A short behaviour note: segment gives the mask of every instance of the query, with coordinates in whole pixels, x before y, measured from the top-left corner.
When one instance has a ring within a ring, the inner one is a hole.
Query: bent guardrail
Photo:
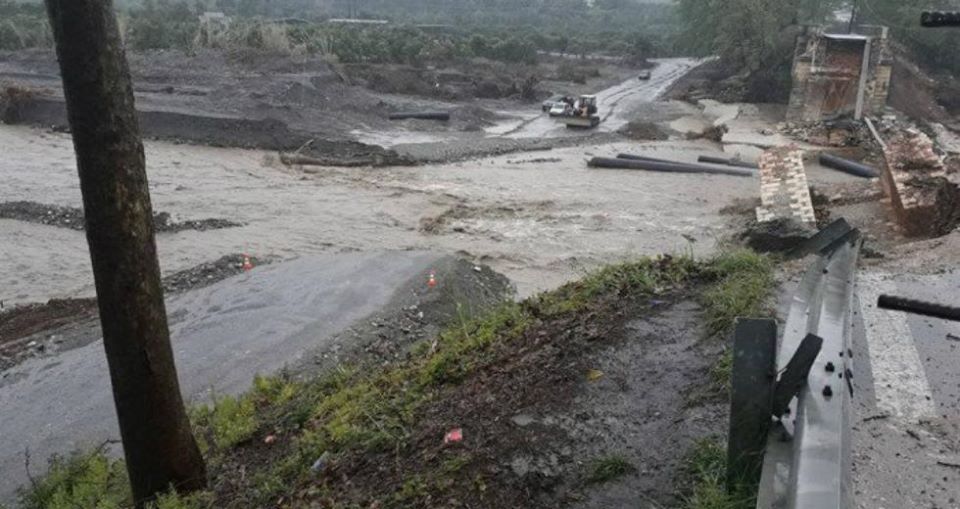
[[[776,328],[756,320],[741,320],[738,324],[734,340],[734,360],[731,396],[731,420],[728,465],[728,484],[759,483],[757,509],[839,509],[853,507],[851,480],[851,410],[853,363],[851,343],[852,309],[857,261],[861,242],[858,230],[851,230],[821,253],[805,273],[793,297],[780,344],[776,349]]]

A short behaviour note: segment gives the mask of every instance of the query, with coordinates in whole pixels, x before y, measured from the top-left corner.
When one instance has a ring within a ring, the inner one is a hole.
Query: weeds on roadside
[[[771,316],[772,310],[766,307],[775,287],[775,281],[773,273],[773,261],[767,256],[745,249],[739,249],[719,256],[708,265],[707,274],[717,280],[703,294],[701,299],[706,311],[706,324],[708,336],[717,336],[730,332],[737,317],[756,317]]]
[[[739,249],[718,256],[707,266],[706,275],[715,280],[702,295],[700,300],[705,310],[706,329],[709,337],[724,337],[730,334],[738,317],[768,317],[773,315],[774,311],[768,304],[776,286],[773,261],[768,256],[756,253],[747,249]],[[733,359],[731,350],[726,349],[710,370],[711,382],[719,393],[729,394]]]
[[[688,454],[683,466],[691,481],[691,489],[689,494],[684,501],[683,509],[754,509],[756,502],[752,487],[747,487],[740,489],[733,493],[729,493],[726,488],[726,449],[717,439],[705,439],[698,442]]]
[[[636,468],[622,456],[618,455],[611,455],[593,460],[588,466],[588,472],[585,480],[589,484],[596,484],[605,483],[619,478],[625,475],[635,472]]]
[[[133,506],[131,493],[123,460],[108,458],[101,448],[89,453],[75,453],[68,457],[55,457],[51,459],[48,472],[43,478],[34,480],[30,488],[19,490],[21,509],[70,509],[85,508],[108,509],[126,509]],[[204,492],[187,495],[180,495],[170,490],[148,505],[146,509],[206,509],[212,507],[212,494]]]

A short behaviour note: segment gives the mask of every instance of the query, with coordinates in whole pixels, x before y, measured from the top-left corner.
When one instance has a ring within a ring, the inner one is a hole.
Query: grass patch
[[[76,453],[68,457],[55,457],[50,461],[48,473],[32,485],[31,489],[22,491],[20,495],[21,506],[25,509],[70,509],[81,507],[111,509],[124,507],[132,498],[124,464],[120,461],[107,458],[100,450],[88,453]]]
[[[219,449],[229,448],[249,440],[257,430],[256,408],[251,394],[239,397],[226,396],[215,399],[213,406],[202,405],[192,410],[191,414],[195,425],[208,430],[204,435],[212,437],[213,443]]]
[[[593,460],[589,465],[586,480],[587,484],[599,484],[609,482],[636,471],[635,467],[623,457],[618,455],[613,455]]]
[[[439,396],[444,389],[459,384],[478,371],[501,361],[506,345],[525,340],[531,327],[541,327],[547,320],[584,321],[622,304],[627,299],[649,299],[673,293],[695,282],[710,284],[703,298],[711,335],[730,328],[736,315],[759,315],[773,287],[772,264],[768,258],[746,251],[739,251],[700,263],[689,257],[656,257],[605,267],[575,282],[518,303],[507,303],[480,317],[468,318],[460,311],[459,320],[437,336],[418,344],[407,358],[391,365],[339,370],[308,382],[293,382],[284,377],[257,377],[250,392],[239,397],[226,396],[194,409],[191,414],[199,441],[203,444],[218,493],[228,493],[233,502],[242,501],[244,506],[260,507],[316,490],[328,492],[321,475],[310,468],[321,457],[334,466],[362,454],[387,452],[398,457],[406,453],[424,407]],[[79,501],[65,507],[113,507],[88,497],[129,498],[125,474],[119,462],[93,463],[88,469],[53,469],[47,477],[64,500]],[[383,493],[395,503],[427,499],[451,486],[453,476],[462,476],[473,459],[469,456],[457,456],[434,462],[428,469],[393,485],[393,493]],[[635,470],[622,456],[595,459],[588,467],[586,483],[608,482]],[[260,431],[282,437],[272,448],[250,441]],[[248,467],[243,481],[232,479],[231,461]],[[244,451],[264,454],[257,465],[246,465]],[[162,499],[162,509],[180,509],[181,499]],[[488,488],[481,476],[474,479],[474,490],[481,493]],[[47,494],[36,489],[23,495],[22,500]],[[56,505],[37,504],[26,508],[60,508]]]
[[[731,334],[737,317],[751,317],[755,318],[772,317],[775,312],[768,303],[776,287],[773,260],[768,256],[756,253],[748,249],[740,249],[718,256],[708,266],[707,273],[714,281],[701,296],[701,303],[705,309],[706,329],[709,337],[722,337]],[[727,349],[717,360],[710,370],[711,383],[718,393],[729,395],[733,360],[731,349]]]
[[[733,355],[731,349],[727,349],[721,355],[710,369],[709,375],[712,384],[716,389],[724,394],[729,394],[731,389],[732,379]]]
[[[684,467],[691,480],[691,488],[689,496],[684,501],[683,509],[752,509],[756,506],[755,489],[745,488],[734,493],[728,493],[726,489],[726,449],[719,441],[712,439],[707,439],[699,441],[687,456]]]
[[[769,308],[768,301],[775,287],[774,270],[773,261],[767,256],[745,249],[739,249],[718,257],[709,264],[707,272],[716,280],[702,295],[701,301],[705,308],[707,332],[710,337],[726,334],[732,331],[736,317],[765,317],[773,315],[773,310]]]
[[[35,481],[30,488],[19,490],[20,508],[25,509],[71,509],[84,508],[107,509],[128,509],[134,505],[123,460],[108,458],[100,449],[87,453],[76,453],[69,457],[55,457],[51,459],[49,469],[44,477]],[[212,507],[213,497],[211,493],[202,492],[189,495],[180,495],[171,491],[160,496],[156,501],[147,505],[147,509],[204,509]]]

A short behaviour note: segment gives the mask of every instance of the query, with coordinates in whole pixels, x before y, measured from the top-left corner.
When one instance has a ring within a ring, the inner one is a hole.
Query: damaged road
[[[392,330],[393,343],[411,342],[458,315],[462,308],[450,308],[457,299],[469,313],[478,313],[513,294],[505,279],[486,269],[437,254],[407,251],[308,257],[285,263],[272,264],[207,287],[171,297],[167,304],[174,350],[183,394],[188,401],[205,402],[213,394],[235,394],[248,389],[254,373],[272,374],[287,366],[314,367],[338,363],[379,336],[363,339],[355,325],[372,314],[382,313],[381,323],[393,323],[390,317],[414,306],[417,323],[414,328]],[[48,357],[33,358],[0,374],[0,407],[5,409],[0,443],[0,500],[9,501],[15,488],[28,480],[23,454],[27,449],[38,470],[48,456],[118,438],[114,405],[97,324],[72,332],[88,338],[86,345]],[[430,270],[445,284],[443,293],[429,293],[426,283]]]
[[[935,275],[916,275],[888,272],[874,269],[858,274],[858,299],[861,312],[854,324],[854,358],[870,360],[857,363],[854,432],[854,483],[858,507],[863,509],[879,507],[926,507],[951,508],[960,504],[960,470],[949,465],[960,457],[960,383],[955,367],[960,345],[949,337],[960,335],[960,323],[878,309],[877,297],[885,292],[917,298],[960,296],[960,273],[953,271]]]

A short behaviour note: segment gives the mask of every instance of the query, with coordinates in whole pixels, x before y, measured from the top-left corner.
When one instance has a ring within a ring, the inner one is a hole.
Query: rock
[[[511,418],[511,421],[518,426],[523,427],[527,426],[536,421],[532,416],[525,414],[517,414]]]

